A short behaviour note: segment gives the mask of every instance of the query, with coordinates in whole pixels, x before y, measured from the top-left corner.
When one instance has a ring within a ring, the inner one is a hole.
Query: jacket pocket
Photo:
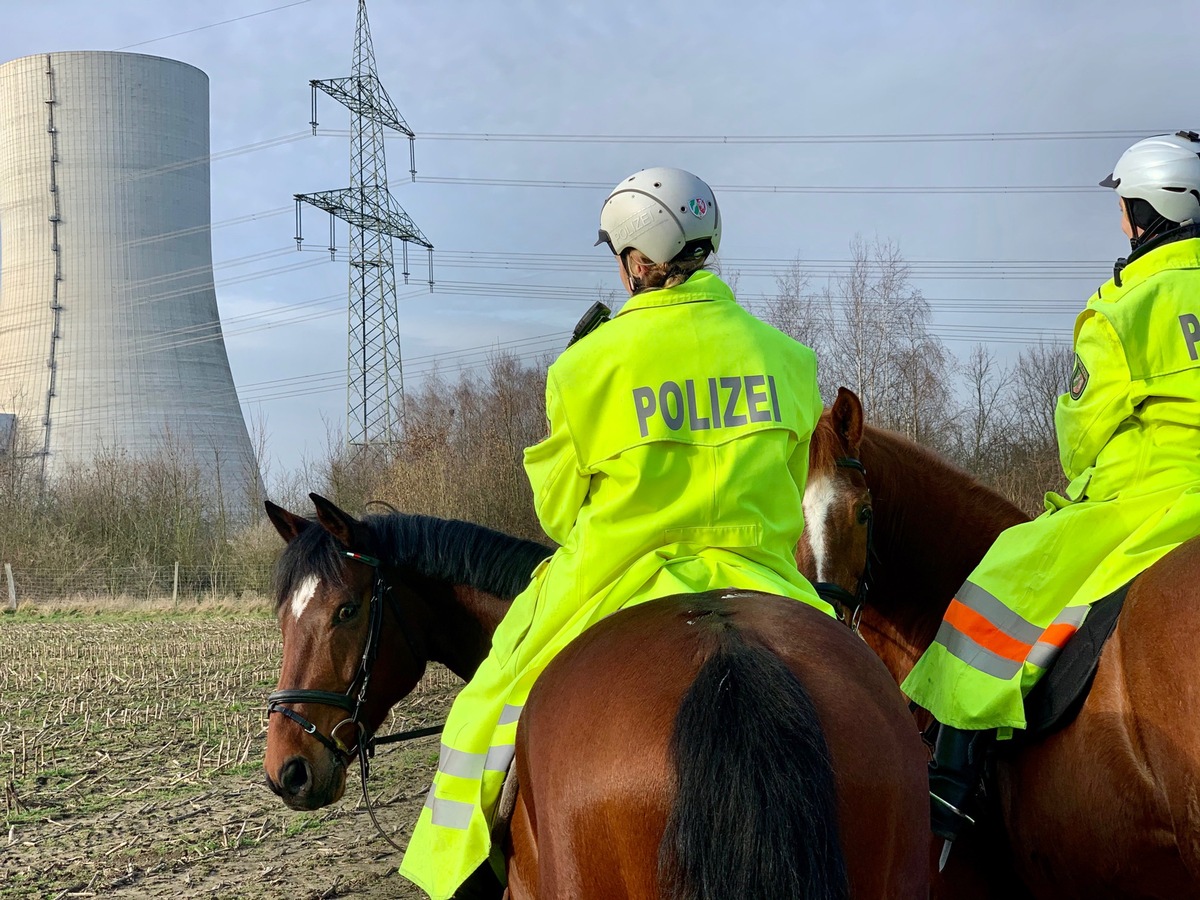
[[[668,529],[664,532],[666,543],[686,543],[706,547],[733,548],[756,547],[760,545],[762,540],[762,524],[749,524],[740,526],[685,527]]]

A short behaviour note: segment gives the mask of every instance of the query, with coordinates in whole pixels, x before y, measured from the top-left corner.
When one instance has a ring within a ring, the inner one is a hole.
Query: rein
[[[384,606],[391,595],[391,588],[384,580],[378,558],[350,551],[341,551],[342,556],[371,566],[375,571],[369,607],[369,627],[357,673],[344,693],[304,689],[289,689],[272,692],[267,699],[269,715],[277,712],[295,722],[334,754],[335,759],[344,767],[356,755],[359,761],[364,802],[372,821],[382,836],[398,851],[403,851],[388,835],[379,823],[368,791],[369,761],[378,745],[395,743],[442,733],[443,725],[430,726],[383,736],[370,734],[360,718],[378,651]],[[333,727],[327,737],[314,724],[286,705],[308,703],[337,707],[351,714]],[[348,724],[355,730],[355,743],[348,747],[338,733]],[[408,641],[407,633],[400,627],[400,634]]]
[[[867,527],[866,552],[863,570],[859,579],[856,590],[853,594],[838,584],[831,582],[814,582],[814,587],[820,597],[833,605],[838,611],[840,621],[849,626],[856,635],[860,633],[859,624],[872,579],[871,558],[873,554],[873,509],[868,505],[861,510],[858,517],[859,523]],[[835,467],[858,471],[866,479],[866,470],[861,461],[854,457],[844,456],[835,460]]]

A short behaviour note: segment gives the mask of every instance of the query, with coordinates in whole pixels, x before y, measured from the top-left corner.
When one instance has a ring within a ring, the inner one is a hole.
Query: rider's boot
[[[969,813],[982,778],[985,759],[996,737],[995,730],[964,730],[942,725],[937,736],[933,758],[929,766],[931,805],[931,824],[933,833],[949,841],[955,841],[966,826],[974,822]]]

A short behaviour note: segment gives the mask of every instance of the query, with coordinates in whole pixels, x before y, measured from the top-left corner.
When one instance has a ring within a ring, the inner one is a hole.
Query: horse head
[[[860,399],[847,388],[840,388],[835,403],[821,416],[810,445],[809,472],[803,503],[805,526],[797,551],[797,561],[802,573],[841,608],[843,618],[854,617],[864,603],[869,582],[873,505],[864,467],[859,459],[863,430],[863,414]]]
[[[841,387],[834,405],[823,414],[811,442],[809,477],[804,498],[805,530],[797,553],[802,572],[811,579],[834,583],[833,598],[842,596],[836,588],[853,595],[861,619],[862,635],[900,682],[935,636],[950,599],[1002,529],[1028,519],[1013,503],[936,453],[899,434],[866,424],[860,400],[850,391]]]
[[[294,809],[315,809],[340,799],[345,789],[346,765],[362,752],[364,743],[384,721],[392,705],[414,688],[426,669],[421,595],[400,580],[376,528],[357,520],[317,494],[311,494],[318,515],[314,523],[267,501],[267,515],[287,544],[276,565],[274,580],[275,607],[283,638],[283,659],[278,689],[269,698],[269,718],[265,767],[268,786]]]

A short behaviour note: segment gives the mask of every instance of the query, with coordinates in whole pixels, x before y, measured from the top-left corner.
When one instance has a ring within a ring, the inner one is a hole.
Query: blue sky
[[[933,303],[936,330],[959,357],[980,341],[1010,359],[1024,340],[1068,336],[1074,313],[1128,246],[1120,233],[1113,194],[1095,186],[1134,137],[1045,140],[900,141],[868,137],[838,142],[691,142],[680,138],[1041,132],[1137,132],[1196,128],[1195,5],[1172,0],[1136,5],[1101,2],[710,2],[483,2],[479,0],[369,0],[369,12],[380,77],[417,137],[417,183],[406,182],[407,144],[389,140],[389,172],[399,201],[435,246],[436,291],[423,291],[424,258],[413,256],[414,282],[399,299],[406,383],[413,389],[435,362],[448,374],[502,346],[530,355],[560,350],[566,334],[598,293],[620,287],[608,251],[591,247],[606,188],[534,187],[443,183],[421,178],[516,179],[611,184],[644,165],[674,165],[691,169],[716,186],[725,224],[722,255],[746,296],[774,291],[770,260],[845,260],[853,236],[895,240],[913,265],[914,283]],[[179,59],[205,70],[211,82],[213,260],[232,369],[248,415],[265,423],[275,472],[320,452],[329,424],[345,417],[346,264],[328,260],[326,216],[305,211],[306,253],[295,253],[292,194],[349,185],[347,112],[325,96],[318,100],[319,135],[311,137],[309,79],[350,75],[356,0],[309,0],[254,16],[289,0],[214,0],[204,3],[5,1],[0,61],[51,50],[124,49]],[[663,142],[450,140],[446,134],[671,135]],[[721,190],[720,186],[877,188],[852,193]],[[949,277],[931,261],[976,261],[971,278]],[[1016,277],[1014,262],[1042,261],[1031,277]],[[965,192],[897,192],[919,187],[972,188]],[[978,193],[979,187],[1035,188],[1048,189]]]

